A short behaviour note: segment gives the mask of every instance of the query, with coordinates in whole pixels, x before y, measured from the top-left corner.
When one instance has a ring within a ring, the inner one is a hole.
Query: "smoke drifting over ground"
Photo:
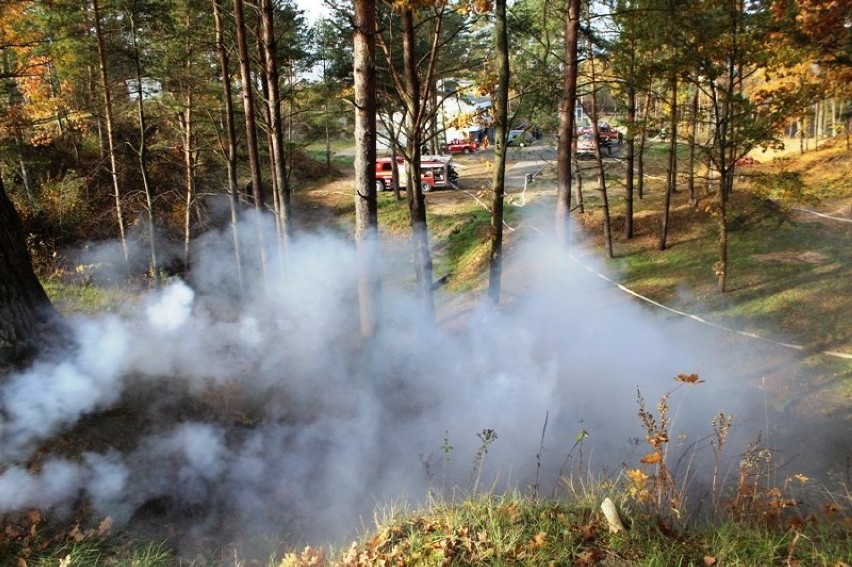
[[[227,538],[258,533],[301,541],[348,537],[370,522],[376,504],[424,501],[429,489],[526,489],[534,483],[543,424],[548,419],[538,480],[542,495],[556,490],[559,470],[584,474],[615,473],[623,466],[637,467],[644,450],[636,402],[637,388],[653,412],[660,395],[676,387],[676,374],[696,372],[708,383],[681,387],[671,400],[674,433],[688,436],[672,443],[674,452],[701,445],[697,458],[707,457],[711,418],[722,410],[737,417],[728,465],[734,467],[743,443],[766,428],[763,400],[752,379],[761,371],[745,361],[747,346],[692,322],[654,313],[593,276],[541,239],[516,252],[521,262],[506,270],[506,309],[473,308],[461,313],[445,307],[437,328],[424,322],[408,289],[409,259],[383,255],[382,325],[378,338],[368,345],[359,339],[354,276],[356,261],[351,244],[331,235],[307,235],[292,244],[281,262],[269,246],[265,269],[256,264],[243,271],[244,301],[242,305],[228,230],[199,239],[191,282],[174,280],[125,314],[73,319],[79,348],[60,363],[42,362],[2,383],[0,514],[36,506],[63,512],[85,499],[97,513],[127,525],[164,514],[179,535],[218,534]],[[59,435],[82,435],[94,414],[118,413],[100,429],[100,441],[79,455],[40,457],[36,468],[30,466],[43,442]],[[259,258],[256,226],[248,219],[242,227],[245,260]],[[476,457],[486,428],[497,434],[480,463]],[[581,449],[568,454],[583,429],[589,434]]]

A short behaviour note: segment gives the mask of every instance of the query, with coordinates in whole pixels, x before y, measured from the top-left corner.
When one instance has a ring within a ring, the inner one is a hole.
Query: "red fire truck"
[[[451,162],[451,156],[422,156],[420,165],[421,177],[421,188],[422,192],[428,192],[435,188],[441,188],[458,189],[456,182],[458,175]],[[377,191],[389,190],[393,188],[392,171],[392,158],[387,157],[376,159],[376,185]],[[405,166],[403,158],[397,158],[400,188],[405,188],[406,178]]]

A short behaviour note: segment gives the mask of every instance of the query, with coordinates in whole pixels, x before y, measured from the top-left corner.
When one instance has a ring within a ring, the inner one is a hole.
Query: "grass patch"
[[[126,286],[100,286],[90,283],[78,284],[52,278],[43,280],[42,284],[54,306],[61,312],[66,314],[77,313],[91,313],[117,312],[128,305],[132,305],[139,300],[140,295],[138,291]]]
[[[480,208],[471,211],[454,215],[450,220],[453,226],[446,237],[441,256],[442,260],[442,268],[450,274],[449,287],[450,291],[465,291],[475,288],[481,281],[487,270],[490,247],[489,235],[490,227],[490,212]]]
[[[745,523],[731,520],[715,525],[682,530],[670,528],[648,517],[635,520],[626,532],[611,533],[602,513],[595,508],[553,500],[538,501],[515,495],[502,497],[480,496],[455,504],[437,503],[425,512],[387,519],[364,539],[336,557],[327,559],[321,550],[311,549],[285,556],[279,567],[398,565],[538,565],[542,566],[583,565],[703,566],[715,565],[842,565],[852,551],[852,538],[841,526],[821,524],[792,529]]]

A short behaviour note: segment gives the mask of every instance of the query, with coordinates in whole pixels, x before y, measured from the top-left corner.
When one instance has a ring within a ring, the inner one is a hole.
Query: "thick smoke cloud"
[[[638,388],[653,411],[660,395],[675,388],[675,375],[698,371],[707,384],[681,387],[671,401],[674,431],[688,435],[672,451],[705,444],[712,417],[721,410],[737,416],[736,436],[746,441],[764,427],[753,398],[761,394],[742,381],[741,366],[748,348],[715,331],[653,311],[629,299],[540,238],[527,244],[506,271],[507,306],[499,311],[485,306],[443,308],[438,327],[425,322],[411,293],[406,247],[391,242],[383,258],[382,322],[377,339],[369,344],[359,338],[355,286],[356,259],[350,242],[331,235],[306,235],[289,245],[283,260],[267,235],[264,266],[259,265],[258,226],[249,219],[241,227],[245,266],[241,292],[228,231],[207,234],[198,241],[191,281],[173,280],[124,314],[74,318],[78,348],[60,363],[42,362],[2,383],[0,514],[35,506],[64,511],[84,497],[98,514],[130,524],[147,514],[177,511],[183,535],[266,533],[301,541],[350,536],[369,521],[374,506],[401,500],[422,503],[430,490],[528,488],[537,477],[544,494],[556,489],[559,469],[595,474],[638,466],[643,432],[636,417]],[[29,468],[44,440],[81,429],[81,420],[123,405],[132,405],[140,427],[132,436],[75,457],[48,458]],[[477,459],[486,428],[497,433],[486,454]],[[568,454],[582,430],[589,434],[581,450]],[[536,459],[546,418],[548,422],[539,472]]]

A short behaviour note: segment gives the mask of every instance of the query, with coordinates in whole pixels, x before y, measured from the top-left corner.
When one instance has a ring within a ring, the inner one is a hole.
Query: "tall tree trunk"
[[[275,156],[272,151],[273,141],[273,134],[270,125],[272,121],[270,114],[271,106],[267,103],[270,99],[269,88],[269,83],[267,78],[266,53],[261,43],[262,33],[260,19],[255,22],[257,27],[251,35],[258,41],[256,82],[260,85],[260,95],[261,107],[257,112],[264,122],[259,129],[265,134],[269,160],[268,162],[272,196],[272,210],[275,218],[276,230],[279,240],[283,240],[283,228],[280,215],[281,205],[277,182]],[[279,254],[279,259],[283,259],[283,254]]]
[[[564,70],[562,97],[560,101],[557,154],[556,240],[560,246],[567,246],[569,239],[569,225],[571,209],[572,156],[575,139],[575,114],[578,70],[577,51],[579,34],[580,0],[566,0],[566,31]]]
[[[627,90],[628,99],[627,112],[627,129],[625,153],[626,170],[625,189],[625,214],[624,237],[627,239],[632,239],[634,234],[634,176],[635,158],[634,149],[635,145],[636,119],[636,85],[630,84]]]
[[[192,209],[195,204],[195,162],[194,101],[194,85],[191,79],[194,56],[193,42],[188,39],[184,46],[185,56],[185,70],[187,75],[184,86],[184,108],[180,119],[184,138],[183,143],[185,195],[184,240],[184,269],[189,270],[191,261]],[[186,12],[184,23],[187,30],[191,29],[192,23],[190,13]]]
[[[668,171],[666,189],[664,199],[662,224],[658,246],[659,251],[666,250],[672,194],[676,191],[677,172],[677,81],[675,77],[670,78],[670,111],[671,113],[669,125],[670,129],[669,152]]]
[[[25,145],[23,139],[22,129],[18,127],[15,132],[14,139],[18,162],[20,176],[23,183],[28,202],[32,205],[36,202],[36,194],[35,183],[32,174],[25,158]]]
[[[576,180],[575,186],[576,190],[576,199],[577,201],[575,209],[581,214],[585,214],[583,183],[582,171],[579,165],[579,162],[575,159],[573,162]]]
[[[688,173],[688,189],[690,202],[691,206],[695,207],[698,201],[695,186],[696,140],[699,105],[699,90],[696,84],[691,101],[689,135],[689,147],[687,173]]]
[[[650,90],[645,97],[641,118],[643,125],[640,133],[636,167],[636,174],[637,196],[641,201],[644,197],[644,155],[647,144],[647,136],[652,100]]]
[[[429,241],[424,192],[421,183],[421,149],[422,135],[421,96],[415,49],[415,36],[413,10],[407,7],[401,10],[404,76],[406,113],[406,150],[408,162],[406,170],[408,202],[411,221],[418,295],[424,312],[427,317],[434,317],[433,267]]]
[[[235,266],[239,288],[240,298],[244,293],[243,275],[238,225],[239,195],[236,161],[236,132],[231,85],[231,77],[228,52],[224,43],[224,32],[222,26],[221,9],[218,0],[212,0],[212,4],[215,27],[216,47],[221,71],[221,82],[223,86],[223,99],[226,129],[226,152],[228,187]]]
[[[590,73],[591,105],[591,119],[592,133],[596,142],[595,147],[595,159],[598,176],[598,186],[600,194],[602,215],[603,215],[603,231],[605,252],[608,258],[614,258],[612,239],[610,215],[604,168],[600,143],[600,135],[598,121],[597,98],[597,82],[594,52],[591,39],[589,37],[588,46],[590,55],[588,60]],[[607,153],[611,152],[611,146],[607,145]]]
[[[111,174],[115,204],[115,210],[120,239],[125,262],[125,270],[129,263],[129,255],[122,207],[121,190],[118,177],[118,169],[115,145],[113,112],[112,108],[111,91],[107,71],[105,43],[101,26],[98,0],[92,0],[95,35],[97,40],[98,62],[102,93],[104,98],[104,118]]]
[[[191,223],[192,211],[195,201],[195,172],[193,118],[193,108],[194,102],[192,88],[188,87],[185,97],[185,106],[181,120],[183,128],[184,139],[183,143],[184,147],[185,205],[184,228],[184,266],[187,271],[190,267],[191,255]]]
[[[370,337],[376,333],[379,296],[378,261],[377,195],[375,168],[376,154],[376,68],[375,64],[376,42],[376,11],[375,0],[355,0],[354,39],[353,59],[354,63],[355,143],[355,212],[356,230],[355,235],[358,260],[358,290],[361,336]]]
[[[0,372],[13,365],[26,363],[35,355],[48,349],[60,346],[64,331],[60,316],[54,309],[33,270],[30,254],[26,247],[24,233],[17,213],[7,195],[0,177]]]
[[[262,181],[260,161],[258,149],[257,130],[254,105],[253,81],[250,66],[251,62],[248,49],[247,30],[245,22],[243,0],[234,0],[234,10],[235,30],[237,39],[245,126],[249,165],[251,176],[252,195],[257,216],[257,228],[259,256],[262,284],[264,288],[268,288],[265,244],[265,240],[261,220],[264,211],[265,201],[265,193]]]
[[[505,188],[506,142],[508,131],[508,94],[510,75],[508,37],[506,15],[506,0],[495,0],[495,42],[498,71],[498,83],[496,97],[494,102],[495,110],[496,142],[494,153],[494,167],[492,179],[492,204],[490,234],[489,275],[489,297],[492,303],[496,305],[500,299],[503,255],[503,231]]]
[[[289,239],[291,232],[291,205],[290,190],[286,173],[286,164],[281,113],[281,97],[280,92],[276,42],[274,30],[273,7],[273,0],[261,0],[263,39],[268,97],[269,116],[274,172],[274,181],[273,185],[278,193],[280,206],[279,216],[285,242]]]
[[[247,36],[244,13],[243,0],[234,0],[234,8],[235,28],[238,46],[238,53],[240,68],[242,97],[244,109],[246,137],[252,192],[255,208],[259,214],[263,211],[265,198],[262,180],[258,149],[257,130],[255,118],[252,74],[250,67],[251,61],[248,49]]]
[[[160,285],[160,269],[157,248],[153,192],[150,182],[147,163],[147,126],[144,102],[143,75],[141,65],[141,49],[139,48],[137,30],[132,11],[129,23],[134,62],[135,78],[137,82],[137,116],[140,136],[139,145],[136,150],[139,163],[144,192],[146,198],[147,226],[149,242],[150,265],[149,269],[155,285]]]

